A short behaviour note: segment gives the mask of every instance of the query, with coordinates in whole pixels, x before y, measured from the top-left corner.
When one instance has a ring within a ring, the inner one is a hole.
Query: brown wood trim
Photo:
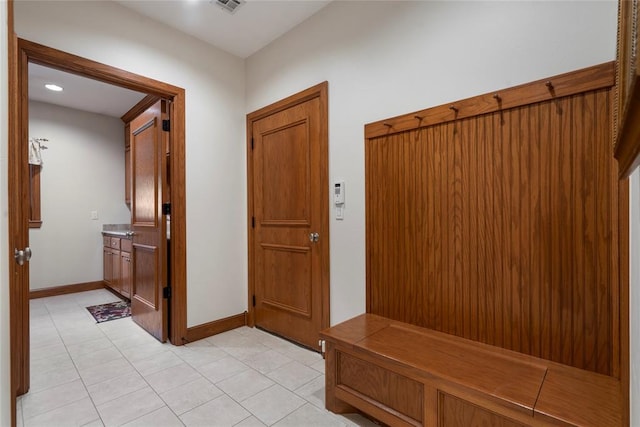
[[[602,64],[509,88],[465,99],[375,122],[365,125],[365,139],[373,138],[470,117],[499,111],[602,88],[614,86],[615,66],[613,61]]]
[[[19,101],[28,99],[27,74],[28,63],[32,62],[91,78],[111,84],[160,97],[172,101],[171,155],[170,172],[172,179],[172,237],[170,244],[172,259],[171,277],[173,292],[171,301],[172,317],[169,334],[170,341],[177,346],[186,342],[187,327],[186,304],[186,206],[185,185],[185,90],[181,88],[25,40],[18,39],[13,31],[13,3],[8,1],[9,19],[9,171],[9,248],[28,246],[28,196],[27,186],[22,184],[28,182],[28,169],[26,165],[26,142],[28,138],[28,103]],[[12,398],[15,406],[15,395],[26,393],[29,388],[29,303],[28,268],[17,268],[12,259],[10,266],[11,312],[11,352]]]
[[[247,326],[254,327],[255,325],[254,305],[255,287],[255,275],[253,267],[255,261],[253,247],[255,243],[254,232],[253,234],[255,217],[254,216],[253,197],[253,174],[254,176],[253,167],[252,148],[253,134],[252,129],[254,120],[247,115],[246,122],[246,137],[247,165],[247,219],[248,241],[247,255],[248,261],[248,296],[247,307],[248,307],[246,319]]]
[[[629,339],[630,327],[629,323],[630,319],[629,306],[629,243],[629,182],[626,180],[619,185],[619,204],[620,208],[618,212],[619,222],[619,290],[618,288],[619,296],[619,327],[617,331],[613,331],[619,333],[619,350],[620,378],[622,398],[622,415],[623,425],[630,425],[630,354]]]
[[[327,148],[329,147],[328,134],[328,81],[321,83],[248,114],[246,119],[247,179],[248,194],[247,198],[248,202],[247,228],[248,232],[248,300],[247,325],[253,327],[255,323],[253,304],[253,296],[255,292],[255,273],[253,268],[254,258],[253,249],[255,241],[252,224],[253,210],[253,183],[252,134],[253,123],[267,116],[317,97],[320,103],[320,120],[322,124],[320,137]],[[329,208],[327,204],[327,209],[322,209],[320,213],[320,220],[327,230],[320,230],[326,243],[323,247],[325,251],[322,255],[323,262],[322,269],[322,318],[323,328],[330,327],[330,261]],[[325,188],[329,187],[328,168],[328,153],[323,153],[321,164],[317,165],[322,172],[321,181],[325,183]]]
[[[104,281],[100,280],[101,281],[88,282],[58,286],[34,290],[31,290],[29,294],[30,299],[34,299],[55,296],[68,294],[87,291],[101,289],[105,288]]]
[[[170,114],[171,125],[169,166],[171,183],[171,231],[170,250],[172,262],[171,275],[172,297],[170,301],[171,319],[169,339],[174,345],[182,345],[187,334],[187,240],[186,225],[187,221],[186,214],[186,177],[185,90],[178,87],[171,103]]]
[[[9,236],[8,240],[9,252],[10,328],[11,362],[11,381],[12,425],[16,424],[15,404],[17,395],[25,394],[29,389],[29,350],[29,304],[28,295],[29,271],[28,266],[19,267],[12,258],[13,249],[28,247],[29,192],[27,184],[29,177],[28,167],[23,167],[27,161],[26,131],[21,125],[22,114],[28,107],[26,102],[21,102],[22,87],[21,82],[26,76],[26,71],[20,65],[22,55],[18,48],[18,41],[14,27],[14,2],[10,0],[7,3],[8,25],[8,184]]]
[[[154,95],[148,95],[140,101],[122,116],[121,119],[124,123],[128,123],[135,118],[141,114],[157,102],[160,98]]]
[[[242,313],[214,321],[188,328],[187,331],[187,342],[193,342],[224,332],[241,327],[246,325],[246,312]]]
[[[67,72],[92,78],[107,83],[133,90],[164,98],[176,96],[181,88],[163,82],[139,75],[117,68],[29,41],[19,38],[19,47],[28,57],[30,62]]]
[[[9,191],[8,195],[9,227],[8,248],[16,248],[28,238],[28,228],[20,226],[23,219],[21,208],[23,204],[20,182],[20,169],[17,162],[21,157],[20,146],[10,142],[19,140],[20,131],[19,122],[19,94],[18,59],[17,38],[14,27],[14,0],[7,0],[8,40],[8,139],[9,143],[8,158],[8,181]],[[15,427],[17,423],[16,410],[16,396],[25,392],[28,387],[28,367],[24,365],[29,359],[28,349],[29,332],[24,323],[24,309],[28,310],[29,304],[28,299],[22,297],[21,290],[23,280],[22,269],[18,269],[14,261],[10,258],[9,263],[10,334],[10,364],[11,426]]]
[[[182,88],[132,73],[35,43],[20,39],[18,43],[25,69],[28,62],[36,63],[64,71],[82,75],[91,78],[172,101],[171,118],[172,122],[171,133],[171,149],[170,172],[172,179],[172,212],[170,249],[172,256],[171,280],[173,289],[173,295],[171,300],[172,320],[169,333],[169,340],[176,345],[183,344],[186,334],[186,249],[185,140],[185,92]],[[22,123],[23,129],[28,126],[26,110]],[[26,98],[26,87],[22,97]]]
[[[247,115],[247,120],[253,122],[265,117],[286,109],[292,106],[323,95],[323,92],[326,97],[328,89],[328,82],[324,82],[302,91],[262,108]]]

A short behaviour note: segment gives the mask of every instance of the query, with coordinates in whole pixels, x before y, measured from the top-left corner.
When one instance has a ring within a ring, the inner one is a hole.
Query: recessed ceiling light
[[[45,84],[45,87],[49,90],[57,92],[62,91],[63,91],[63,88],[60,86],[53,84]]]

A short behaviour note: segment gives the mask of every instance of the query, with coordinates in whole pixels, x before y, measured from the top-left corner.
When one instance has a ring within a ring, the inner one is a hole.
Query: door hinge
[[[167,120],[162,120],[162,130],[168,132],[170,131],[170,120],[166,119]]]
[[[252,228],[255,228],[255,217],[252,216],[251,224]]]
[[[171,288],[169,287],[164,287],[163,290],[163,298],[167,299],[171,298]]]
[[[162,206],[162,211],[163,215],[170,215],[171,211],[171,203],[163,203]]]
[[[252,136],[251,141],[251,148],[253,151],[254,147],[254,139]]]
[[[256,298],[254,294],[252,297],[252,302],[254,308],[256,305]]]

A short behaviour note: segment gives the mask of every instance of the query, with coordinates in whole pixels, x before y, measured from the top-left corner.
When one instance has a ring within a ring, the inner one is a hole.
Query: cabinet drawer
[[[111,237],[110,240],[110,247],[114,249],[120,249],[120,240],[122,239],[115,237]]]
[[[128,239],[120,239],[120,249],[125,252],[129,252],[129,254],[132,250],[132,241]]]

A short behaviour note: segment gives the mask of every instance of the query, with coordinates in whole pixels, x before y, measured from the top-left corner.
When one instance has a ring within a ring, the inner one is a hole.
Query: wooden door
[[[326,115],[326,98],[312,96],[288,102],[284,109],[281,103],[272,110],[264,109],[249,116],[253,143],[250,160],[253,181],[250,190],[252,209],[253,260],[251,275],[254,279],[254,293],[252,302],[256,325],[312,348],[317,348],[320,330],[328,326],[328,254],[329,250]],[[263,116],[252,121],[254,115]]]
[[[130,128],[132,193],[131,218],[131,229],[134,234],[132,240],[132,259],[131,310],[133,320],[160,341],[165,343],[167,336],[167,300],[163,296],[163,290],[168,284],[166,266],[166,225],[162,210],[163,198],[163,174],[165,163],[164,133],[162,129],[161,110],[161,101],[159,101],[131,122]]]

